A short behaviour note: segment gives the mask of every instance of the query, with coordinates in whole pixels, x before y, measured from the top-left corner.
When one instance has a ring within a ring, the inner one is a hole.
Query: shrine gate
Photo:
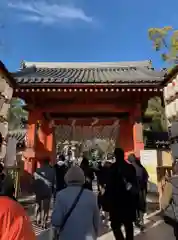
[[[25,169],[28,173],[32,174],[45,156],[49,156],[54,164],[56,151],[55,146],[54,126],[63,124],[70,125],[74,124],[79,125],[91,126],[96,118],[95,125],[111,125],[119,120],[119,131],[116,141],[116,145],[123,148],[127,157],[130,152],[134,152],[138,157],[140,150],[144,148],[142,129],[142,114],[150,98],[156,96],[162,96],[162,84],[165,72],[154,70],[150,61],[142,61],[144,62],[96,63],[51,63],[23,62],[19,71],[13,74],[19,87],[15,89],[14,96],[22,98],[27,104],[26,108],[29,112],[27,143],[27,147],[25,153]]]

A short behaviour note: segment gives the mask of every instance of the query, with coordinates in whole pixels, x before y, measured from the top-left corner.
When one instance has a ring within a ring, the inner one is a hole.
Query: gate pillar
[[[132,153],[134,153],[139,159],[140,155],[140,150],[143,150],[144,148],[143,135],[143,126],[141,120],[141,108],[140,104],[137,104],[134,109],[130,111],[130,117],[126,119],[122,119],[120,120],[119,139],[118,145],[125,151],[125,158],[127,159],[129,154]]]
[[[140,150],[143,150],[144,148],[143,130],[142,116],[141,105],[140,103],[139,103],[137,103],[135,107],[131,113],[131,117],[133,122],[133,137],[134,151],[135,154],[139,159],[140,155]]]
[[[37,111],[29,111],[28,123],[27,128],[26,145],[26,149],[24,152],[24,170],[26,173],[27,174],[32,175],[35,170],[37,166],[37,162],[35,156],[35,143],[36,125],[37,119],[39,119],[40,115]]]
[[[28,126],[27,131],[27,146],[25,151],[24,154],[25,161],[24,166],[24,170],[30,174],[33,174],[37,167],[41,167],[40,166],[44,158],[49,157],[52,163],[56,162],[55,161],[55,151],[54,132],[54,128],[48,120],[44,119],[43,115],[38,111],[34,110],[29,112]]]
[[[125,154],[125,159],[127,159],[129,154],[132,153],[133,153],[134,149],[133,136],[133,124],[130,118],[126,119],[122,119],[120,120],[119,137],[118,146],[122,148],[124,150]]]
[[[47,157],[50,158],[51,163],[54,164],[55,162],[55,141],[54,136],[55,136],[54,132],[54,128],[52,124],[49,120],[44,119],[44,117],[41,117],[41,119],[37,121],[36,127],[35,142],[35,156],[38,161],[38,166],[40,166],[43,161],[43,159]]]

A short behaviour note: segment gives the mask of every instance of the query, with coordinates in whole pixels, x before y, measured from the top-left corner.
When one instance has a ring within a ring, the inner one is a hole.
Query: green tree
[[[162,131],[167,131],[167,123],[165,114],[165,110],[163,106],[162,107],[162,102],[160,97],[153,97],[155,98],[151,98],[148,102],[148,106],[146,110],[145,115],[146,117],[150,117],[152,120],[151,124],[150,125],[150,130],[159,132]]]
[[[28,116],[27,110],[26,112],[23,108],[23,106],[24,104],[22,100],[18,98],[12,98],[10,105],[8,117],[9,126],[9,130],[15,130],[20,129],[23,123],[23,120],[27,120]]]
[[[162,28],[150,28],[148,31],[149,38],[152,42],[153,43],[153,47],[155,50],[160,52],[161,54],[162,59],[171,65],[174,65],[178,63],[178,30],[174,30],[171,26],[166,26]]]

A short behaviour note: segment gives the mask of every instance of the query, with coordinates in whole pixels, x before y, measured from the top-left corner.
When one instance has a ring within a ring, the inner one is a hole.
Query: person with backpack
[[[139,159],[138,160],[134,154],[130,154],[128,157],[128,160],[132,165],[135,169],[136,173],[138,187],[139,195],[138,194],[139,199],[138,200],[138,204],[136,214],[136,220],[135,225],[140,228],[141,231],[145,230],[144,229],[144,214],[146,211],[146,204],[147,186],[149,177],[148,173],[144,167],[141,163]]]
[[[42,227],[43,228],[47,228],[47,225],[50,207],[51,199],[54,192],[55,180],[55,173],[54,169],[50,164],[50,158],[46,158],[44,159],[41,167],[36,169],[36,171],[33,176],[33,189],[36,196],[36,203],[35,216],[36,224]]]
[[[123,224],[126,232],[126,240],[133,240],[134,238],[133,222],[136,220],[136,209],[138,197],[136,172],[133,166],[124,160],[124,151],[120,148],[115,148],[115,156],[116,162],[111,165],[110,170],[110,175],[108,183],[106,185],[105,197],[107,202],[109,215],[110,215],[111,226],[116,240],[125,240],[121,228]]]
[[[173,164],[173,176],[171,177],[167,180],[166,181],[162,195],[160,200],[162,212],[163,212],[163,216],[165,223],[169,225],[173,228],[175,239],[178,240],[178,161],[176,160]]]

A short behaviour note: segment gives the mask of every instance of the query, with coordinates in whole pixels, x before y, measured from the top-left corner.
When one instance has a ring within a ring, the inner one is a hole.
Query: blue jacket
[[[96,195],[91,191],[85,188],[80,199],[72,213],[68,219],[65,226],[63,230],[60,234],[60,240],[70,240],[74,239],[83,240],[96,240],[99,232],[100,219],[99,212]],[[72,205],[82,186],[74,185],[70,185],[65,189],[61,191],[57,194],[56,201],[54,209],[52,216],[52,224],[55,228],[55,226],[60,226],[65,216]]]

